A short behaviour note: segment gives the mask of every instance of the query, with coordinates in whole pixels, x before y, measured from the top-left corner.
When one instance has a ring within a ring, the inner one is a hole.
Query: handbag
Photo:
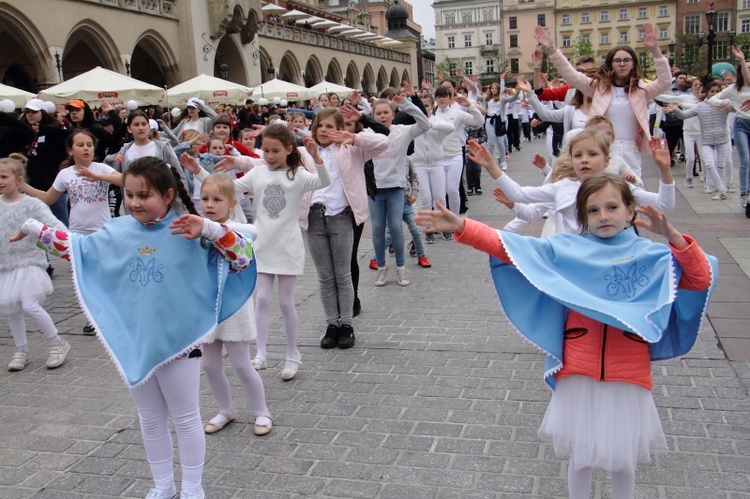
[[[507,131],[504,120],[500,119],[502,117],[496,116],[490,116],[490,124],[494,126],[495,136],[500,137],[506,135]]]

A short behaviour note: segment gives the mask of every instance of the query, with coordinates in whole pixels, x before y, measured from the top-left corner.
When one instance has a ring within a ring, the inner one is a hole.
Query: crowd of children
[[[742,105],[750,95],[748,70],[740,50],[736,81],[727,86],[705,75],[695,80],[692,98],[671,98],[669,64],[659,50],[653,26],[646,24],[642,43],[653,54],[657,77],[648,82],[631,47],[615,46],[598,67],[587,59],[574,68],[554,45],[554,38],[545,27],[537,27],[533,36],[570,84],[550,97],[540,70],[541,52],[533,54],[534,86],[519,76],[514,89],[506,88],[504,77],[483,90],[459,71],[459,83],[442,75],[436,89],[424,81],[420,94],[407,82],[368,101],[360,95],[321,94],[307,109],[265,109],[250,100],[241,108],[213,108],[191,97],[175,120],[156,107],[122,113],[107,104],[95,111],[77,98],[52,118],[38,99],[29,100],[19,118],[0,112],[0,124],[8,129],[0,144],[0,208],[3,260],[0,264],[0,312],[7,315],[16,350],[7,369],[21,372],[30,362],[24,315],[32,317],[50,345],[45,366],[51,369],[62,366],[70,349],[41,303],[53,292],[49,257],[35,246],[72,262],[74,283],[91,332],[96,332],[125,381],[137,410],[154,485],[147,499],[177,498],[169,420],[173,421],[182,469],[181,498],[201,498],[206,434],[215,434],[237,418],[222,360],[224,350],[252,406],[256,436],[268,435],[274,425],[259,370],[267,369],[273,286],[278,281],[278,301],[284,320],[287,346],[281,379],[294,380],[302,364],[294,289],[305,263],[305,239],[317,272],[326,330],[320,332],[322,349],[355,347],[354,317],[360,314],[358,248],[365,220],[371,220],[376,287],[387,285],[387,250],[393,250],[398,285],[409,286],[403,222],[409,227],[411,252],[420,267],[432,267],[424,248],[439,234],[493,255],[491,270],[504,312],[520,332],[548,356],[544,377],[554,391],[538,436],[552,442],[557,456],[567,456],[570,498],[589,497],[592,467],[610,470],[614,498],[632,498],[637,464],[667,446],[651,393],[650,361],[683,355],[692,347],[716,282],[715,259],[704,254],[697,242],[675,230],[664,215],[676,206],[670,149],[649,123],[648,101],[669,103],[662,112],[700,123],[700,135],[685,141],[685,148],[698,144],[707,190],[719,201],[734,190],[728,110],[736,112],[734,136],[740,155],[740,202],[748,204],[748,116]],[[537,129],[551,125],[548,159],[534,158],[547,177],[540,186],[521,186],[508,175],[510,154]],[[468,196],[482,195],[481,171],[492,179],[495,199],[514,210],[517,219],[500,232],[464,217]],[[201,364],[219,410],[213,418],[201,424],[198,393]],[[652,154],[661,174],[658,191],[647,192],[641,179],[641,154]],[[519,225],[547,214],[544,240],[513,235]],[[637,226],[667,238],[668,246],[638,236]],[[685,185],[691,188],[694,171],[691,158]],[[168,325],[158,315],[166,309],[174,311]],[[591,351],[603,351],[601,361],[591,364]],[[533,307],[541,303],[547,311],[543,320]]]

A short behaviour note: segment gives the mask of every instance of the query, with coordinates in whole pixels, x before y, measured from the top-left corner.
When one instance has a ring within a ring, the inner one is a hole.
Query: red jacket
[[[563,344],[563,367],[556,375],[556,380],[575,375],[583,375],[599,381],[618,381],[634,383],[650,390],[653,386],[651,371],[651,362],[648,343],[637,335],[602,323],[571,310],[568,315],[565,328],[565,340]]]

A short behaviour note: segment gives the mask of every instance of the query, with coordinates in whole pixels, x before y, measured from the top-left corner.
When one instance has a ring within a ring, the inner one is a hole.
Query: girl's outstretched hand
[[[637,179],[635,175],[631,173],[625,173],[621,175],[621,178],[627,182],[632,184],[636,184],[637,183]]]
[[[470,159],[484,168],[490,173],[493,179],[496,179],[502,176],[502,171],[498,166],[487,147],[472,139],[467,142],[468,154],[469,159]]]
[[[223,156],[223,159],[214,165],[214,172],[228,172],[234,169],[234,156]]]
[[[179,160],[182,167],[194,174],[198,174],[200,171],[200,166],[197,160],[186,152],[181,154]]]
[[[362,113],[350,104],[343,105],[339,109],[344,118],[345,122],[357,122],[362,117]]]
[[[318,144],[309,136],[303,136],[303,145],[307,151],[313,159],[316,165],[323,163],[322,159],[319,154]]]
[[[554,45],[554,39],[552,35],[549,30],[545,27],[541,26],[536,26],[534,29],[534,37],[537,42],[541,45],[546,48],[550,47]]]
[[[11,243],[20,241],[26,237],[26,234],[21,230],[19,230],[19,232],[10,238],[9,241]]]
[[[546,159],[540,154],[536,152],[532,160],[532,164],[541,170],[542,169],[544,169],[547,165]]]
[[[671,168],[671,156],[667,145],[666,140],[655,137],[651,137],[649,144],[650,148],[655,161],[660,169],[667,168]]]
[[[335,143],[344,145],[347,144],[354,144],[355,134],[341,130],[333,130],[328,132],[328,137]]]
[[[658,47],[658,41],[656,32],[654,27],[651,23],[647,23],[643,26],[644,34],[642,40],[645,46],[650,49],[654,49]]]
[[[513,209],[515,205],[505,194],[500,188],[496,186],[493,190],[493,194],[496,200],[500,203],[504,204],[508,209]]]
[[[88,169],[88,167],[81,167],[76,170],[76,175],[82,178],[87,181],[92,182],[100,181],[100,177],[94,172]]]
[[[447,209],[443,205],[440,201],[436,201],[437,210],[420,210],[415,218],[417,225],[424,227],[425,231],[448,232],[459,232],[463,230],[465,226],[465,220]]]
[[[634,221],[635,225],[646,229],[656,234],[664,236],[672,246],[680,250],[685,249],[688,245],[688,243],[679,231],[674,228],[668,220],[665,213],[650,205],[643,205],[636,208],[636,212],[644,215],[648,219],[639,218]]]
[[[197,215],[185,214],[174,220],[170,225],[171,233],[175,235],[181,235],[188,240],[192,240],[201,237],[204,222],[203,218]]]

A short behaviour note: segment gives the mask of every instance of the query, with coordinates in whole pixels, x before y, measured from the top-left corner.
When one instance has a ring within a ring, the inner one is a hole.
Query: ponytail
[[[175,167],[169,166],[170,170],[173,177],[175,181],[175,185],[176,193],[182,203],[189,214],[199,215],[193,202],[184,185],[180,177],[178,172]]]

